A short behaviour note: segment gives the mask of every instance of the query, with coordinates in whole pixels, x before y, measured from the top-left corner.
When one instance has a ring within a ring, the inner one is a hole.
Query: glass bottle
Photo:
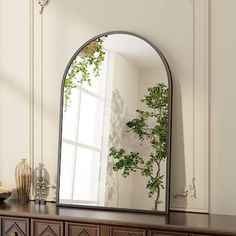
[[[35,203],[40,204],[44,204],[46,203],[47,191],[47,183],[46,170],[43,163],[39,163],[35,170]]]

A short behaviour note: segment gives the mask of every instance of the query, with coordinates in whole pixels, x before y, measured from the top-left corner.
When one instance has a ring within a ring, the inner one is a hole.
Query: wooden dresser
[[[236,235],[236,216],[211,215],[190,213],[172,212],[168,215],[157,215],[134,213],[128,213],[94,210],[76,209],[56,207],[56,203],[49,203],[45,206],[40,207],[31,202],[26,205],[22,206],[12,201],[8,201],[4,203],[0,203],[0,236],[64,236],[141,236],[187,236]]]

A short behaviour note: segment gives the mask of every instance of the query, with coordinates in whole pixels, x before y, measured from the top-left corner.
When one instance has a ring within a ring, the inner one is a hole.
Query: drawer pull
[[[18,233],[17,232],[13,232],[12,234],[11,232],[11,236],[18,236]]]

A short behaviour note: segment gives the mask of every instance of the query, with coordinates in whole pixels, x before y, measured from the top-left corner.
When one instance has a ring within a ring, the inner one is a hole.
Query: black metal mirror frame
[[[87,209],[95,209],[119,211],[132,212],[148,213],[163,214],[168,214],[169,210],[170,196],[170,182],[171,150],[171,145],[172,123],[172,100],[173,90],[172,77],[171,73],[170,68],[166,59],[160,50],[155,45],[145,38],[135,33],[124,31],[109,31],[111,32],[106,32],[98,35],[92,38],[85,43],[74,53],[66,67],[65,71],[63,75],[61,86],[60,101],[60,115],[59,130],[58,153],[57,181],[56,202],[57,206],[66,207],[80,208]],[[165,207],[165,211],[144,210],[138,209],[120,208],[100,206],[92,206],[80,205],[68,204],[60,203],[59,198],[60,183],[61,161],[61,156],[62,134],[63,115],[64,93],[64,81],[70,68],[71,64],[77,56],[86,46],[98,38],[115,34],[124,34],[133,36],[143,40],[147,43],[157,52],[161,59],[165,67],[166,72],[168,80],[168,129],[167,155],[166,178],[166,184]]]

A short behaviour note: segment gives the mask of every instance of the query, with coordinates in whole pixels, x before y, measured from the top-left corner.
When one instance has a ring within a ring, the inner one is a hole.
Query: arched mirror
[[[67,66],[62,82],[60,124],[57,205],[66,206],[131,211],[167,213],[169,206],[170,142],[171,138],[171,109],[172,91],[171,74],[166,60],[160,50],[147,40],[135,34],[124,32],[108,32],[91,39],[80,48],[74,55]]]

